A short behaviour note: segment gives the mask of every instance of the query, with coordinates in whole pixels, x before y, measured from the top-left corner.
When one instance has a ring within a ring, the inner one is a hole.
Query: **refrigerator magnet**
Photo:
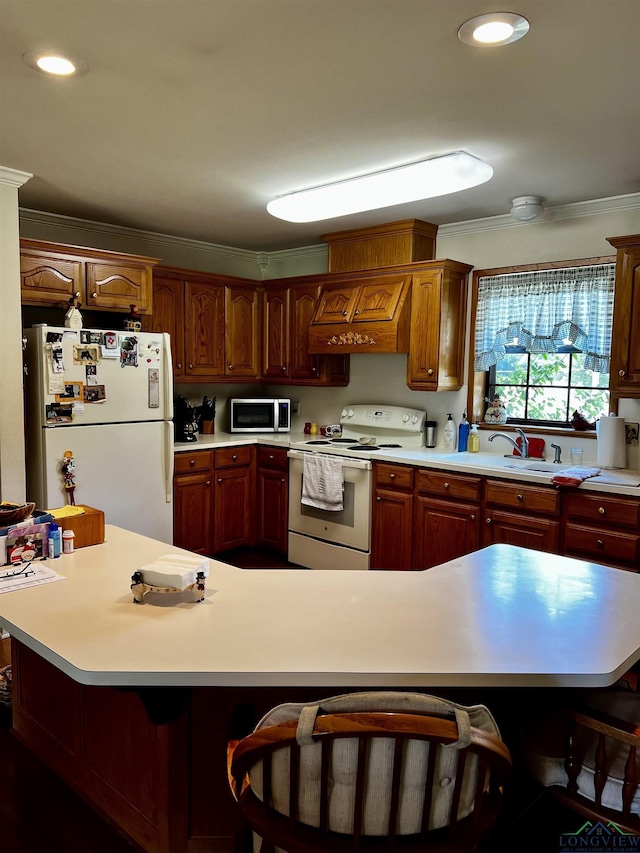
[[[98,384],[97,373],[97,364],[88,364],[85,366],[86,376],[86,386],[94,386]]]
[[[101,403],[106,401],[106,391],[104,385],[97,385],[93,386],[84,386],[84,403]]]
[[[95,344],[73,344],[73,358],[74,364],[80,364],[97,363],[100,359],[100,347]]]
[[[131,366],[136,367],[138,366],[138,339],[134,336],[123,336],[121,339],[120,352],[120,359],[121,367]]]
[[[59,394],[56,394],[56,402],[63,402],[68,403],[74,401],[81,401],[84,399],[83,388],[83,384],[79,382],[65,382],[63,392]]]

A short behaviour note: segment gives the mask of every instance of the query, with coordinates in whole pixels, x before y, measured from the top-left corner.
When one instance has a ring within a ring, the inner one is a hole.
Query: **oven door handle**
[[[366,470],[371,470],[371,461],[367,460],[347,458],[331,454],[320,454],[322,455],[329,456],[334,459],[337,458],[341,461],[343,468],[361,469]],[[307,451],[289,450],[287,453],[288,458],[301,460],[312,451]]]

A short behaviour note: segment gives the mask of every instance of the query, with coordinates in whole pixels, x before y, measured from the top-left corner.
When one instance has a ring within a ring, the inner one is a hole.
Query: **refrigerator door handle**
[[[174,415],[173,404],[173,374],[170,335],[167,333],[163,333],[164,344],[163,349],[164,406],[165,420],[173,419]]]
[[[172,491],[174,467],[174,434],[173,423],[170,421],[164,421],[165,434],[164,441],[165,457],[164,462],[166,503],[172,503]]]

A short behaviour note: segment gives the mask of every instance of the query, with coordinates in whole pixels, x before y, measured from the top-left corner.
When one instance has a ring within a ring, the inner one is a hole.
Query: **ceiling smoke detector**
[[[517,197],[512,200],[512,206],[510,212],[513,217],[520,221],[530,221],[536,219],[544,213],[543,198],[531,195],[527,196]]]

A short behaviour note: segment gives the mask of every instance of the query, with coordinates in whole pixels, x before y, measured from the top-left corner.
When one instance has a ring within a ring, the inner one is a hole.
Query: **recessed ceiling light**
[[[27,65],[35,70],[51,75],[63,77],[78,76],[85,73],[88,69],[87,65],[84,61],[76,59],[72,59],[54,50],[33,50],[23,55],[22,59]]]
[[[504,12],[496,12],[477,16],[467,21],[458,29],[458,36],[463,43],[475,46],[500,46],[511,43],[520,39],[529,31],[529,22],[522,16],[514,13]]]
[[[292,222],[312,222],[453,193],[484,183],[492,177],[493,170],[490,165],[464,152],[450,154],[335,183],[282,196],[268,203],[267,211],[274,216]]]

